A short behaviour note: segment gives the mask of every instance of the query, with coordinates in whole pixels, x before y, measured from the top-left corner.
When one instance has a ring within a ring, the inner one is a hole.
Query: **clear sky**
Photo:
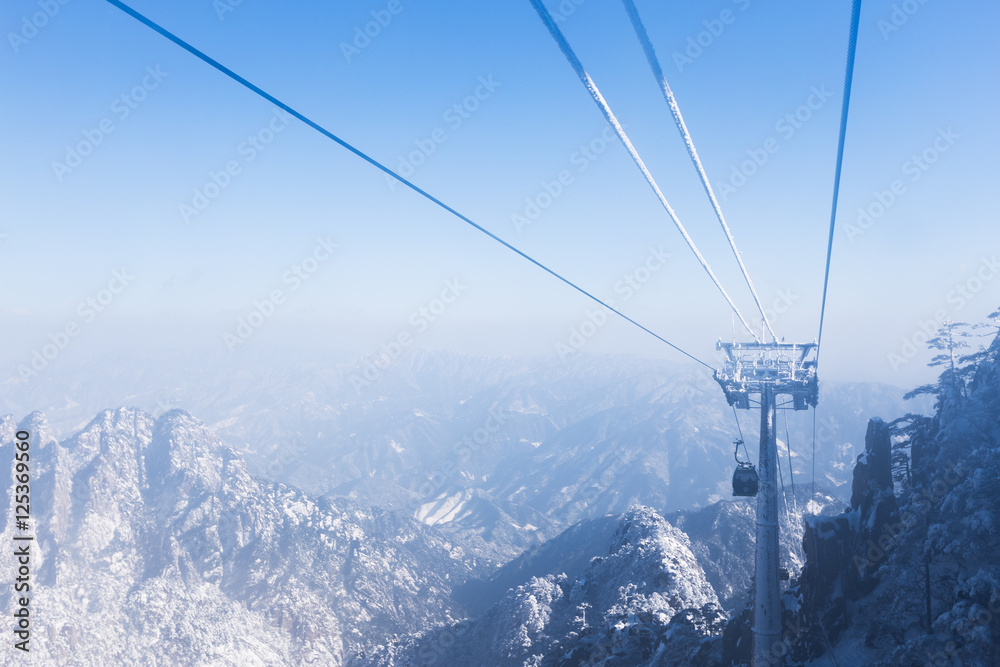
[[[282,119],[269,104],[101,0],[9,0],[0,10],[4,41],[0,46],[1,264],[5,374],[71,327],[70,354],[172,345],[227,350],[274,343],[368,353],[403,333],[417,346],[488,354],[555,353],[593,308],[585,298],[401,186],[298,121]],[[134,1],[133,7],[394,169],[411,170],[413,181],[695,355],[712,361],[716,339],[732,335],[731,313],[616,140],[527,0],[469,3],[410,0],[269,3],[262,0]],[[906,342],[920,342],[920,326],[936,317],[977,321],[1000,305],[997,218],[995,209],[1000,6],[991,2],[866,0],[863,8],[821,373],[827,378],[911,384],[927,377],[925,352],[908,359]],[[850,6],[848,0],[813,2],[730,0],[692,3],[636,1],[759,292],[786,339],[811,341],[817,330]],[[754,306],[618,0],[549,0],[548,5],[692,235],[748,318]],[[625,322],[598,326],[584,349],[681,359],[675,352]],[[242,338],[237,325],[257,309],[259,326]]]

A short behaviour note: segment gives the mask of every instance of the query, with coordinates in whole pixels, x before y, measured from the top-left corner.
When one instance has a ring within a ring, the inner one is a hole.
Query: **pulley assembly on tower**
[[[720,384],[730,405],[740,409],[750,409],[750,394],[759,394],[765,385],[772,386],[776,394],[790,394],[794,410],[805,410],[810,406],[816,407],[818,400],[818,382],[815,357],[810,359],[810,355],[817,351],[817,343],[751,342],[722,343],[720,339],[716,348],[725,351],[728,358],[721,369],[715,371],[714,378]]]

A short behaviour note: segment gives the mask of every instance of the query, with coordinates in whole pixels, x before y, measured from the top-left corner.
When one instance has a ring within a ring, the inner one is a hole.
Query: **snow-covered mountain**
[[[370,655],[361,656],[352,664],[385,667],[417,665],[476,665],[487,667],[534,665],[673,665],[702,653],[705,659],[717,649],[708,638],[719,633],[726,617],[690,548],[688,537],[650,509],[639,506],[615,521],[615,531],[602,550],[577,577],[564,574],[535,577],[512,589],[477,620],[437,629],[384,646]]]
[[[35,580],[31,601],[34,640],[29,665],[147,665],[216,664],[263,665],[338,664],[357,646],[460,618],[464,613],[451,602],[451,587],[481,565],[476,554],[469,553],[405,514],[358,506],[350,501],[322,499],[281,484],[260,480],[249,473],[241,455],[221,443],[202,423],[177,410],[155,419],[138,410],[104,411],[76,435],[60,443],[52,438],[44,416],[36,412],[17,425],[9,415],[0,422],[0,458],[12,461],[15,431],[30,432],[35,543],[32,563]],[[0,476],[0,540],[12,545],[14,502],[10,476]],[[13,609],[12,589],[0,589],[0,608]]]

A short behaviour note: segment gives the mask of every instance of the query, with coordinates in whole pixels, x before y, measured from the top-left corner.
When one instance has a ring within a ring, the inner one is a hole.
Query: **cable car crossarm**
[[[724,288],[707,261],[701,253],[667,200],[604,98],[550,14],[544,4],[543,0],[530,0],[548,31],[618,137],[676,227],[704,269],[728,303],[745,328],[755,340],[761,340],[739,310],[735,303]]]
[[[622,0],[655,78],[663,94],[692,161],[716,215],[721,225],[766,327],[772,338],[777,338],[764,309],[735,241],[696,149],[673,92],[669,85],[653,46],[633,0]]]
[[[763,394],[764,387],[771,387],[776,395],[785,394],[791,395],[794,410],[803,410],[818,403],[818,382],[815,359],[808,359],[809,355],[817,350],[817,343],[778,343],[741,342],[725,343],[718,341],[717,348],[726,352],[727,359],[722,368],[715,371],[714,377],[722,388],[729,404],[735,408],[747,409],[751,407],[750,394]]]

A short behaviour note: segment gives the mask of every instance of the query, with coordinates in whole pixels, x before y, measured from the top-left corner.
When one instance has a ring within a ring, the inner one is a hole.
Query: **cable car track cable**
[[[790,445],[790,439],[787,415],[787,411],[783,412],[786,435],[786,449],[788,461],[791,491],[793,507],[797,510],[797,500],[795,492],[794,473]]]
[[[530,0],[549,32],[612,128],[688,245],[748,332],[760,343],[760,340],[722,285],[686,230],[649,171],[594,82],[589,75],[541,0]]]
[[[833,244],[845,145],[850,99],[853,81],[860,13],[861,0],[853,0],[851,13],[850,30],[845,73],[837,155],[832,202],[824,280],[818,336],[817,341],[817,365],[820,354],[828,289]]]
[[[712,366],[685,351],[574,283],[491,232],[363,152],[280,100],[234,72],[150,19],[118,0],[105,0],[117,8],[238,83],[275,105],[371,165],[390,176],[438,206],[584,295],[687,357],[707,368],[714,370]]]
[[[729,242],[730,246],[764,322],[773,339],[777,339],[740,253],[737,248],[735,240],[727,223],[703,165],[698,154],[673,92],[668,83],[651,41],[633,0],[622,0],[623,4],[655,78],[666,101],[692,161],[716,215]]]
[[[816,491],[816,407],[813,405],[812,434],[812,452],[811,457],[812,477],[811,500],[815,501]]]

